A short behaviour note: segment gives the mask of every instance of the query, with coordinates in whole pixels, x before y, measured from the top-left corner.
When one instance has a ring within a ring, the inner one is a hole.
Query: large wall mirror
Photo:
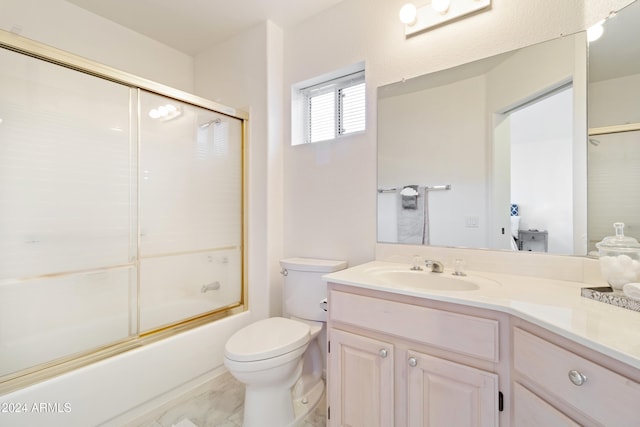
[[[624,233],[640,240],[640,42],[640,2],[636,1],[606,21],[602,37],[589,45],[589,105],[588,114],[589,136],[587,147],[588,153],[588,222],[589,250],[593,250],[595,244],[605,236],[613,234],[612,222],[625,222]]]
[[[614,125],[640,122],[640,54],[632,41],[640,39],[632,22],[639,22],[640,2],[635,2],[606,22],[604,36],[588,45],[586,33],[578,33],[446,70],[378,87],[378,242],[400,243],[583,255],[594,249],[594,243],[613,232],[611,224],[617,221],[626,222],[628,235],[640,229],[639,208],[640,174],[640,131],[619,132]],[[620,32],[626,41],[621,59],[635,58],[635,65],[612,62],[610,45]],[[630,95],[625,105],[619,103],[620,92]],[[634,138],[639,154],[629,154]],[[614,116],[610,103],[615,103],[621,114]],[[620,157],[629,163],[620,168]],[[622,141],[607,144],[614,137]]]

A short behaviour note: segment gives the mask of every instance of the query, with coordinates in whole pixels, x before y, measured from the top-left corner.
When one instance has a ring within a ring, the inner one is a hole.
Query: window
[[[340,77],[327,80],[298,89],[299,94],[302,98],[304,130],[304,138],[296,143],[312,143],[329,140],[364,131],[366,126],[365,77],[363,69]]]

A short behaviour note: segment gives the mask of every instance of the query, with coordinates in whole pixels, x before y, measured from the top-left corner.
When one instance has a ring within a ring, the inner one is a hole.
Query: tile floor
[[[215,379],[184,396],[159,408],[131,423],[126,427],[241,427],[243,416],[244,387],[228,373],[224,373]],[[325,413],[326,415],[324,398],[313,413],[309,414],[300,427],[326,427]],[[279,426],[264,426],[268,427],[281,427]]]

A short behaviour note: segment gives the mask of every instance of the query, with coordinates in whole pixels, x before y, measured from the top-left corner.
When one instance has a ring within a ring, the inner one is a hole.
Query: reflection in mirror
[[[560,254],[586,254],[586,38],[581,33],[378,88],[378,241],[387,242],[511,250],[538,251]]]
[[[589,99],[588,122],[589,126],[588,165],[589,175],[588,214],[589,251],[595,251],[595,244],[606,236],[613,234],[612,223],[617,222],[625,223],[624,233],[640,240],[640,142],[640,42],[640,2],[636,1],[605,22],[603,36],[589,44]]]

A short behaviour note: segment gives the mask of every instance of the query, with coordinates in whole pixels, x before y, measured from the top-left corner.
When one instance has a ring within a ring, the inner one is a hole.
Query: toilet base
[[[273,389],[267,390],[263,389],[258,393],[250,389],[246,389],[245,400],[245,410],[243,427],[263,426],[267,422],[271,425],[276,425],[286,427],[297,427],[302,426],[306,417],[316,409],[322,400],[325,390],[325,385],[323,380],[319,381],[304,394],[292,400],[293,399],[289,388],[285,394],[280,390]],[[269,404],[264,406],[265,400],[263,392],[269,393]],[[252,406],[250,412],[247,412],[247,405]],[[255,410],[259,407],[259,411]]]
[[[287,427],[297,427],[301,425],[308,414],[312,413],[322,401],[322,397],[324,396],[325,388],[324,381],[320,381],[304,395],[293,401],[295,421]]]

